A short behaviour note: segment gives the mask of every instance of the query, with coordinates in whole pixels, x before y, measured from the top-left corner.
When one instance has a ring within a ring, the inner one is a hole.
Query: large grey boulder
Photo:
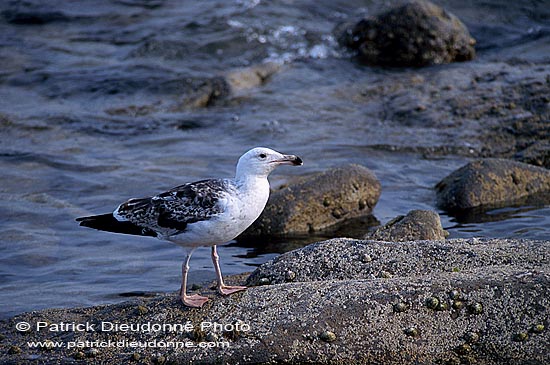
[[[366,234],[363,238],[367,240],[376,240],[398,242],[421,240],[443,240],[447,237],[449,233],[443,229],[438,212],[427,210],[412,210],[406,216],[400,215],[390,221],[383,226],[377,228]]]
[[[381,192],[381,185],[373,172],[363,166],[355,164],[334,168],[299,181],[271,194],[266,207],[256,222],[246,231],[243,235],[275,235],[305,233],[323,230],[352,218],[371,214],[373,209],[377,202]]]
[[[452,211],[453,210],[495,205],[514,201],[550,191],[550,170],[544,168],[504,159],[481,159],[469,163],[443,179],[435,186],[437,197],[437,203],[441,208]]]
[[[451,240],[443,242],[422,241],[415,245],[347,240],[334,240],[335,248],[327,253],[342,266],[353,259],[348,248],[369,247],[381,257],[392,257],[398,261],[410,256],[409,263],[419,256],[431,270],[418,270],[408,264],[393,277],[296,282],[250,288],[246,291],[224,298],[211,294],[213,300],[200,309],[183,308],[175,294],[112,305],[75,309],[53,309],[23,314],[0,322],[0,363],[70,364],[75,363],[213,364],[264,364],[287,363],[344,364],[462,364],[545,364],[550,355],[548,322],[550,303],[550,276],[548,272],[548,242],[508,240]],[[67,343],[79,341],[125,343],[137,342],[157,344],[157,347],[52,347],[52,342],[44,342],[36,349],[31,349],[27,342],[36,340]],[[190,324],[192,328],[174,332],[168,327],[158,331],[131,330],[99,331],[103,322],[136,325],[158,324],[163,325]],[[90,322],[96,326],[97,331],[35,331],[37,321],[49,324]],[[31,331],[18,332],[14,325],[23,321],[31,324]],[[162,347],[172,341],[188,346],[175,349]],[[464,263],[461,270],[445,270],[454,263]],[[398,251],[392,256],[397,247],[408,247],[408,253]]]
[[[470,60],[475,57],[474,40],[470,35],[466,27],[457,17],[431,2],[418,0],[405,3],[375,17],[363,19],[353,27],[347,27],[340,37],[340,42],[344,45],[358,51],[360,59],[368,64],[392,66],[422,66]]]
[[[435,272],[460,272],[492,266],[508,265],[524,267],[534,267],[548,263],[549,242],[531,241],[494,240],[481,241],[477,239],[466,240],[458,239],[442,241],[414,241],[402,243],[375,241],[363,241],[352,239],[338,238],[315,243],[302,248],[285,253],[262,265],[253,272],[248,279],[247,285],[275,284],[289,282],[306,282],[324,280],[370,279],[390,277],[412,277],[426,275]]]

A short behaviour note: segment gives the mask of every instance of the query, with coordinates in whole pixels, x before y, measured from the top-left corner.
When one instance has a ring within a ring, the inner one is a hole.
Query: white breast
[[[229,210],[233,211],[232,215],[237,217],[236,228],[239,231],[237,235],[241,233],[253,223],[260,215],[264,209],[269,197],[270,186],[267,178],[256,178],[247,180],[244,184],[238,186],[238,194],[235,200],[235,202]]]
[[[189,224],[187,228],[182,234],[170,237],[170,241],[185,246],[202,246],[223,244],[235,238],[244,231],[259,217],[266,205],[269,195],[269,183],[267,179],[254,178],[237,185],[237,189],[220,202],[223,206],[223,212],[214,218],[207,220]]]

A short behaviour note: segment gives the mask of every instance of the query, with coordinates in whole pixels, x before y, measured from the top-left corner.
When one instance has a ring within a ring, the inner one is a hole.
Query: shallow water
[[[337,45],[331,32],[337,23],[374,12],[383,3],[358,1],[265,1],[255,0],[195,2],[114,0],[110,1],[59,1],[29,9],[16,2],[3,4],[0,22],[0,123],[1,127],[0,152],[0,230],[3,240],[0,251],[0,316],[41,308],[90,305],[124,300],[120,293],[174,291],[179,287],[181,248],[153,239],[110,234],[79,228],[73,218],[83,215],[110,211],[126,198],[154,194],[188,181],[211,177],[233,176],[236,159],[246,150],[259,144],[303,157],[303,168],[282,167],[271,176],[272,185],[278,186],[291,178],[347,163],[361,163],[374,171],[382,183],[382,195],[373,214],[383,223],[412,209],[434,209],[434,184],[469,160],[466,155],[430,157],[414,152],[398,152],[402,146],[431,147],[450,145],[470,149],[469,130],[453,133],[428,126],[387,124],[369,115],[370,109],[341,93],[342,85],[383,83],[386,78],[412,77],[417,71],[368,68],[354,64]],[[478,59],[464,67],[474,68],[494,59],[518,59],[548,63],[550,36],[548,10],[543,1],[509,2],[493,1],[439,2],[464,20],[478,41]],[[219,76],[232,68],[258,64],[267,61],[284,63],[283,69],[261,87],[242,91],[228,100],[206,108],[190,110],[173,108],[180,98],[178,79]],[[461,223],[442,213],[442,223],[453,237],[509,237],[550,239],[550,206],[534,206],[494,210],[495,219]],[[268,245],[263,238],[253,242],[235,242],[220,248],[223,274],[243,273],[291,248],[321,238],[307,237]],[[201,282],[214,277],[208,249],[197,249],[191,263],[190,282]],[[447,65],[426,72],[451,72],[459,66]]]

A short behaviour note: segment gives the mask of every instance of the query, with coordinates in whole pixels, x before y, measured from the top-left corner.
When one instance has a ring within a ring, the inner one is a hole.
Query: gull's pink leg
[[[180,290],[180,296],[182,301],[184,305],[195,308],[199,308],[203,306],[208,299],[209,298],[196,294],[189,296],[186,293],[187,276],[189,269],[189,262],[194,249],[191,249],[188,253],[186,258],[182,266],[182,282]]]
[[[218,281],[218,285],[217,288],[220,294],[224,295],[228,295],[232,294],[236,292],[242,291],[248,288],[244,286],[228,286],[223,283],[223,279],[221,271],[219,264],[219,257],[217,253],[217,248],[215,244],[212,248],[212,261],[215,268]]]

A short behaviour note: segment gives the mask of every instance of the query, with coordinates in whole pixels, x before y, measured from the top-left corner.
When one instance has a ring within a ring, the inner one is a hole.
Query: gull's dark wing
[[[228,180],[220,179],[209,179],[185,184],[155,196],[137,199],[131,199],[121,204],[108,218],[109,214],[82,218],[78,219],[82,225],[97,229],[121,233],[148,235],[156,235],[167,236],[184,232],[189,224],[210,219],[223,212],[225,205],[223,201],[228,192],[234,188]]]

